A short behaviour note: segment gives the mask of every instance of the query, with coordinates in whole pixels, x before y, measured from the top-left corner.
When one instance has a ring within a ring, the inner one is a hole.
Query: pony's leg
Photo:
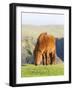
[[[46,51],[45,55],[45,59],[47,59],[45,61],[47,66],[48,64],[48,53]]]
[[[52,54],[52,63],[55,64],[56,64],[56,59],[55,50]]]
[[[42,57],[43,61],[42,59],[43,62],[43,65],[45,65],[45,54],[43,52]]]
[[[49,54],[50,59],[50,63],[52,66],[52,53]]]
[[[57,64],[56,63],[55,53],[52,58],[53,62],[53,64]]]
[[[42,53],[42,60],[44,66],[44,55]]]

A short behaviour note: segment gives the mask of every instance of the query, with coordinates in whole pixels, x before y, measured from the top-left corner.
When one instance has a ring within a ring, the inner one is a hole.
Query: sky
[[[64,25],[64,15],[62,14],[46,14],[32,13],[22,13],[22,25]]]

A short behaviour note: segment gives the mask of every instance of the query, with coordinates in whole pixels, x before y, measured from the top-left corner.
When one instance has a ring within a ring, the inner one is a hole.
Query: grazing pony
[[[38,38],[37,41],[36,46],[35,44],[34,55],[34,59],[35,65],[37,65],[41,64],[42,61],[43,65],[44,65],[47,64],[45,65],[51,64],[55,64],[56,62],[55,58],[56,56],[56,52],[55,39],[52,35],[48,35],[47,33],[41,33]]]

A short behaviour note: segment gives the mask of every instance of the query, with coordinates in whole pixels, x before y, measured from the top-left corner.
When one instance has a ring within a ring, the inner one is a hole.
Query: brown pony
[[[44,66],[45,63],[46,65],[51,64],[55,64],[56,60],[55,59],[56,52],[55,39],[53,36],[49,35],[46,33],[42,33],[42,35],[41,33],[39,37],[38,37],[36,45],[34,51],[34,57],[35,65],[39,65],[42,61]]]

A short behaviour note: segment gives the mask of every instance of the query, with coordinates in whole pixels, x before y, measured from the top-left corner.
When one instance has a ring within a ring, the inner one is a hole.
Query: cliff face
[[[64,61],[64,38],[58,39],[57,37],[56,40],[56,53],[58,57]]]

